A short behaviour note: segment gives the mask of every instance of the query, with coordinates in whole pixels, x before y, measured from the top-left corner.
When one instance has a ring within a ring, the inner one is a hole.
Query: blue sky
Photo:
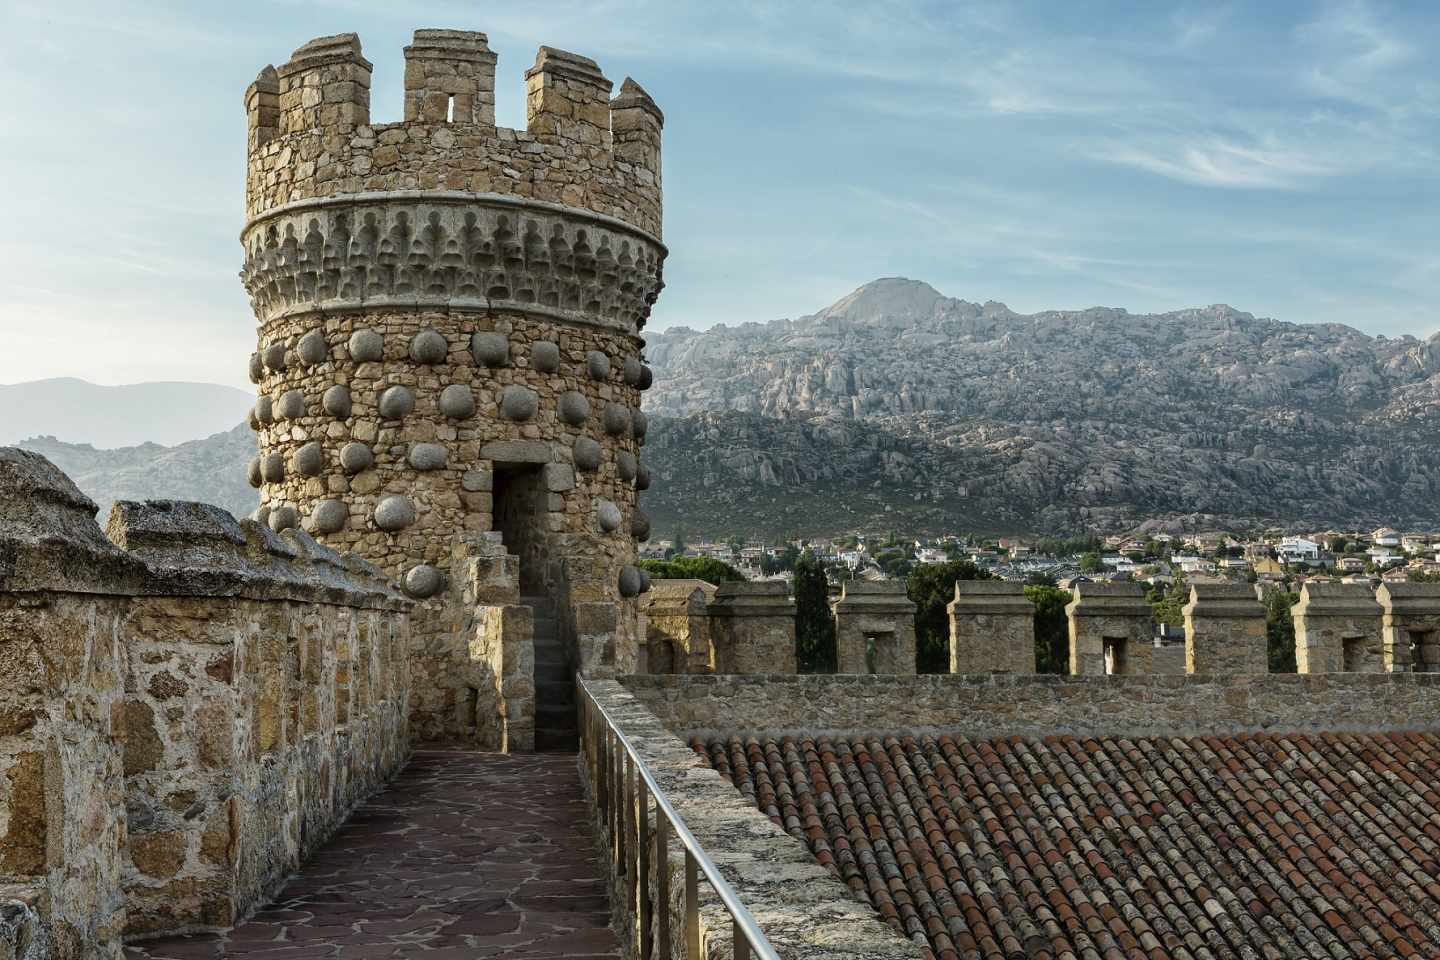
[[[375,66],[372,117],[382,123],[401,117],[402,48],[415,27],[483,29],[498,54],[498,122],[524,126],[523,73],[541,42],[595,56],[615,83],[632,74],[665,109],[667,284],[652,326],[734,323],[810,313],[879,275],[922,278],[953,297],[1003,301],[1020,311],[1109,305],[1147,313],[1218,302],[1288,321],[1346,323],[1371,333],[1428,335],[1440,328],[1437,163],[1440,123],[1440,6],[1424,3],[936,3],[884,0],[864,3],[382,2],[113,3],[0,1],[0,206],[10,223],[0,235],[0,383],[69,374],[105,383],[177,378],[243,385],[254,325],[237,279],[244,164],[243,90],[259,69],[314,36],[354,29]]]

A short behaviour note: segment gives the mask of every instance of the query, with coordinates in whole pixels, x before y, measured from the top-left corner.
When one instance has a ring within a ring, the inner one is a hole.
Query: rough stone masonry
[[[482,32],[419,29],[405,52],[404,121],[381,124],[370,120],[370,66],[354,33],[320,38],[303,45],[280,68],[266,67],[245,94],[249,128],[243,280],[259,326],[249,372],[259,394],[251,419],[260,444],[248,476],[262,496],[257,518],[276,532],[299,526],[330,547],[356,552],[397,578],[415,601],[412,720],[419,738],[526,748],[525,717],[505,713],[506,700],[533,711],[533,677],[501,655],[472,659],[463,624],[498,616],[466,606],[466,560],[453,552],[464,536],[498,531],[518,582],[514,605],[553,604],[569,669],[597,675],[633,672],[638,652],[637,595],[648,583],[635,566],[635,541],[648,538],[650,524],[636,503],[650,478],[639,457],[647,429],[639,398],[652,380],[640,334],[662,285],[660,108],[629,78],[612,99],[612,84],[591,59],[543,46],[527,73],[527,130],[496,127],[494,117],[496,57]]]

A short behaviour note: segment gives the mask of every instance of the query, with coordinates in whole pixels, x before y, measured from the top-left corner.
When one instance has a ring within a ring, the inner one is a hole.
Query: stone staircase
[[[522,596],[521,603],[532,608],[534,615],[534,677],[536,693],[535,706],[535,747],[537,751],[575,752],[578,748],[578,733],[574,677],[573,669],[559,636],[558,622],[553,604],[547,596]]]

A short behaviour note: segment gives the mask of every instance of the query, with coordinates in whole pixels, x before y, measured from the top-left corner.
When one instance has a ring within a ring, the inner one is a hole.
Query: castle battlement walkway
[[[288,882],[273,903],[227,933],[172,937],[130,945],[125,954],[131,960],[208,960],[225,957],[276,960],[385,960],[402,957],[453,958],[513,957],[530,960],[619,957],[618,940],[609,927],[606,868],[597,857],[574,755],[515,755],[421,751],[390,787],[360,806],[333,838]]]

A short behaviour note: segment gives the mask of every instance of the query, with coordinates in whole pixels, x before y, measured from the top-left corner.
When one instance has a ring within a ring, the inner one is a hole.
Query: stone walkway
[[[392,786],[358,809],[352,818],[280,893],[276,902],[230,932],[147,941],[127,947],[126,960],[209,960],[239,956],[252,960],[386,960],[399,957],[444,960],[491,958],[594,960],[620,957],[617,938],[608,926],[610,916],[603,869],[595,852],[573,754],[507,755],[421,751]]]

